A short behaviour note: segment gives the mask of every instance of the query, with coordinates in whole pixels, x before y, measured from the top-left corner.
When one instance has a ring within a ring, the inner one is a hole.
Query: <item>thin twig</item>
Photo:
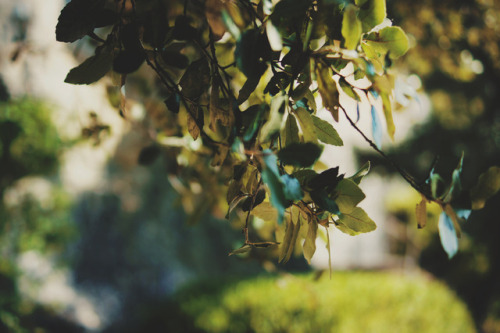
[[[349,116],[346,111],[342,106],[338,106],[343,112],[345,116],[351,125],[364,139],[375,151],[391,164],[410,185],[416,190],[423,195],[430,201],[436,201],[422,186],[418,184],[412,176],[405,170],[401,167],[381,150],[377,147],[375,143],[367,137]]]

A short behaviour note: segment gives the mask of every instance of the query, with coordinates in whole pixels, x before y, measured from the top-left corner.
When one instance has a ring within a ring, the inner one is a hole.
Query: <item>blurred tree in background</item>
[[[71,200],[57,183],[53,184],[48,179],[57,178],[58,158],[66,144],[61,141],[50,117],[50,109],[40,101],[28,98],[12,99],[6,94],[5,99],[0,104],[0,199],[0,289],[0,332],[28,332],[40,327],[52,330],[62,329],[71,332],[81,331],[78,327],[53,313],[50,309],[38,304],[29,298],[22,297],[19,290],[20,272],[18,264],[22,254],[34,251],[56,259],[60,265],[65,258],[61,254],[68,244],[76,235],[76,230],[71,218]]]

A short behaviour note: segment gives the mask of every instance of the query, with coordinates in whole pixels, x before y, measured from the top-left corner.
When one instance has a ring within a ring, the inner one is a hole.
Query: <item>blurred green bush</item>
[[[35,251],[54,260],[54,264],[60,264],[68,242],[76,236],[76,231],[71,214],[71,199],[58,183],[57,170],[59,163],[58,159],[63,148],[69,145],[61,140],[51,119],[51,110],[46,104],[30,97],[0,102],[0,289],[0,332],[33,332],[45,327],[64,327],[64,332],[72,332],[64,319],[59,318],[49,309],[37,304],[27,297],[23,297],[19,288],[19,278],[23,274],[17,265],[20,255],[29,251]]]
[[[163,311],[163,320],[169,331],[232,332],[335,332],[339,333],[368,332],[475,332],[473,321],[464,304],[448,289],[442,284],[421,275],[409,276],[391,273],[369,272],[335,272],[331,281],[326,275],[316,281],[313,276],[262,277],[241,281],[222,288],[220,281],[209,284],[190,286],[177,294],[177,305],[173,306],[171,311]],[[159,333],[162,329],[157,327]]]
[[[57,169],[59,165],[58,158],[65,144],[59,137],[57,130],[51,120],[50,108],[42,102],[34,99],[23,98],[0,103],[0,245],[3,255],[0,262],[14,262],[18,253],[34,250],[44,253],[48,251],[61,252],[65,244],[74,234],[70,216],[70,199],[57,183]],[[32,176],[43,176],[37,178]]]
[[[62,144],[55,127],[50,119],[50,109],[40,101],[28,98],[24,98],[0,103],[0,193],[14,181],[24,176],[46,174],[54,171],[58,164],[58,157]]]

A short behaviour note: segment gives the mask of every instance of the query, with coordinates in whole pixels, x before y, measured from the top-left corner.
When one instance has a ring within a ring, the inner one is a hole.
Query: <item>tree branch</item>
[[[420,185],[419,185],[411,175],[388,156],[384,152],[378,148],[374,142],[367,137],[349,116],[346,111],[342,106],[338,106],[343,112],[345,116],[351,125],[364,139],[375,151],[391,164],[405,180],[408,183],[416,190],[424,196],[430,201],[436,201],[436,199],[430,194]]]

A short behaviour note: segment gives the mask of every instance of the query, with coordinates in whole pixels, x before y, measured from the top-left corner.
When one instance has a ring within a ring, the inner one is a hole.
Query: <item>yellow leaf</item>
[[[224,34],[226,30],[222,17],[221,13],[223,8],[223,4],[222,0],[207,0],[205,4],[205,14],[209,25],[211,29],[214,36],[215,40],[221,39]]]
[[[318,87],[319,92],[323,101],[324,106],[332,115],[335,121],[338,122],[339,118],[339,94],[336,83],[330,73],[329,68],[324,65],[320,62],[316,62],[316,71]]]
[[[423,196],[421,202],[416,205],[416,216],[418,227],[419,228],[423,228],[426,226],[427,220],[427,202],[426,200]]]
[[[311,260],[316,250],[316,242],[318,226],[317,222],[311,219],[308,224],[308,230],[307,235],[303,244],[303,255],[310,265],[311,264]]]
[[[277,221],[278,215],[276,208],[274,208],[270,202],[266,201],[263,202],[252,209],[251,214],[265,221]]]
[[[195,140],[199,137],[200,133],[200,129],[197,124],[195,120],[192,116],[188,111],[187,116],[187,123],[188,131],[193,138],[193,140]]]

